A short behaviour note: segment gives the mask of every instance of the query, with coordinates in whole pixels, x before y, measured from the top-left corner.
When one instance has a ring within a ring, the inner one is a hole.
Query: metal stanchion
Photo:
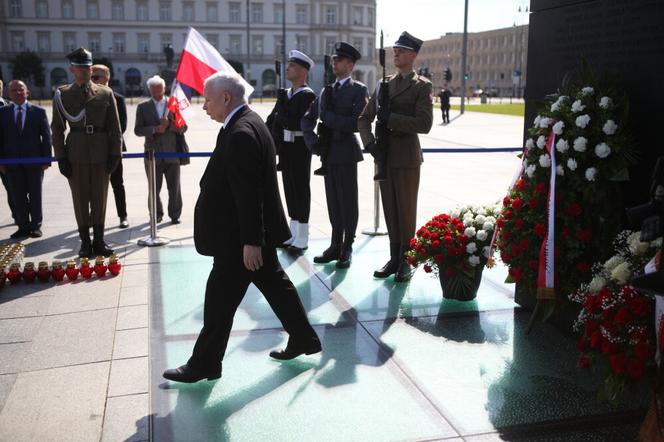
[[[149,149],[146,151],[147,161],[147,168],[149,187],[149,203],[150,225],[150,237],[146,239],[142,239],[138,240],[138,245],[152,247],[166,245],[171,241],[166,238],[157,237],[156,212],[156,203],[157,199],[156,188],[156,161],[154,149]]]
[[[363,234],[371,236],[375,236],[386,235],[388,231],[380,229],[380,191],[379,182],[375,180],[374,185],[374,223],[373,228],[369,228],[362,231]],[[378,174],[378,167],[379,166],[375,165],[375,173]]]

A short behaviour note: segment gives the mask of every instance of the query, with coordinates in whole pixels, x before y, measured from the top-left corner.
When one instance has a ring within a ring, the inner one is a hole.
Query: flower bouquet
[[[640,232],[623,231],[614,240],[615,255],[603,263],[595,263],[592,268],[592,278],[589,283],[582,284],[570,297],[572,301],[581,304],[582,308],[573,326],[578,335],[577,346],[581,354],[578,362],[582,368],[598,366],[608,367],[608,373],[599,396],[614,402],[624,390],[626,385],[635,382],[644,377],[646,370],[654,365],[655,331],[652,296],[637,291],[630,284],[632,278],[642,273],[646,264],[656,253],[661,246],[662,237],[649,243],[640,242]]]
[[[410,249],[407,253],[407,260],[413,267],[423,264],[424,271],[439,276],[444,297],[449,299],[470,300],[475,298],[481,279],[482,269],[486,265],[490,255],[490,246],[499,210],[495,207],[466,207],[448,214],[444,213],[436,216],[419,229],[410,243]]]

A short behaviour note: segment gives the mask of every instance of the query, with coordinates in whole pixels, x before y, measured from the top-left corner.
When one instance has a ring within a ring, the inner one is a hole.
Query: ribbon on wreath
[[[555,143],[555,134],[551,130],[546,143],[546,149],[551,161],[551,172],[547,204],[547,216],[548,226],[546,234],[540,248],[539,265],[537,283],[537,299],[548,300],[555,299],[555,255],[554,251],[555,243],[555,196],[556,174]]]

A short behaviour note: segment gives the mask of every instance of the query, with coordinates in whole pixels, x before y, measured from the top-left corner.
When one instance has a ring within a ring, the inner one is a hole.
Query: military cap
[[[355,62],[361,58],[360,52],[354,47],[350,44],[345,42],[337,42],[334,47],[335,51],[334,58],[340,57],[344,57],[348,58],[352,61]]]
[[[404,31],[399,38],[395,43],[393,47],[396,48],[401,48],[410,50],[414,51],[418,53],[422,45],[423,41],[415,37],[408,33],[409,32]]]
[[[92,56],[91,52],[81,47],[78,48],[66,55],[66,58],[70,60],[70,65],[87,66],[92,66]]]
[[[288,62],[294,62],[304,67],[309,70],[313,68],[314,64],[313,60],[304,53],[297,50],[290,50],[289,55]]]

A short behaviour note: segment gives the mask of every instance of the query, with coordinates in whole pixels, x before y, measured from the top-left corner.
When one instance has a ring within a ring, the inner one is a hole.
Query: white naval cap
[[[302,52],[297,50],[290,50],[288,60],[299,64],[309,70],[314,67],[314,63],[312,59],[308,56]]]

